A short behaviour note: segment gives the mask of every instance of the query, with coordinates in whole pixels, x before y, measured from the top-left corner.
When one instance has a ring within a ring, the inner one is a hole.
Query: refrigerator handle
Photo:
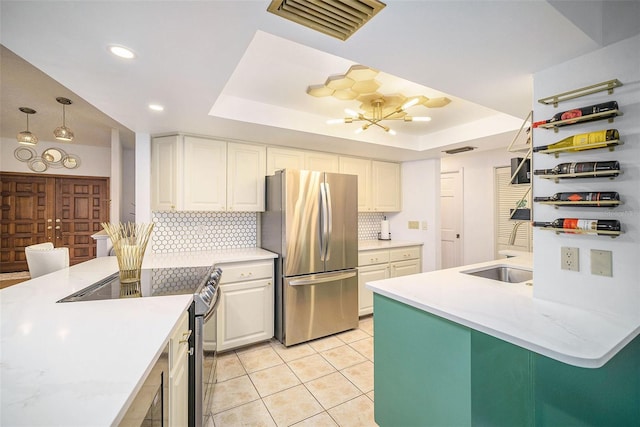
[[[328,226],[327,222],[328,218],[328,212],[327,193],[325,183],[320,183],[321,206],[320,219],[321,233],[320,238],[321,248],[320,253],[321,261],[326,261],[327,246],[328,230]]]
[[[336,281],[343,280],[354,277],[358,274],[356,270],[349,270],[349,271],[329,273],[323,274],[311,275],[303,277],[296,279],[290,280],[288,284],[291,286],[295,286],[312,285],[316,284]]]
[[[325,261],[329,261],[331,256],[331,248],[332,226],[332,216],[333,214],[332,201],[329,183],[325,183],[326,193],[327,214],[326,221],[327,225],[326,230],[327,228],[325,247],[326,245],[325,256]]]

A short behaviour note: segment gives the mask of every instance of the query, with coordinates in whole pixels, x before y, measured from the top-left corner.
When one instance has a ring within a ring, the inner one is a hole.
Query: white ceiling
[[[12,138],[25,127],[25,117],[17,109],[23,105],[39,110],[29,123],[42,140],[60,123],[61,110],[54,97],[63,95],[75,101],[67,110],[67,124],[75,130],[77,144],[110,144],[110,128],[117,127],[126,144],[132,144],[134,132],[156,134],[176,131],[399,160],[437,157],[445,147],[471,145],[486,148],[506,145],[532,105],[532,73],[639,33],[640,3],[636,1],[387,1],[387,7],[344,43],[266,12],[269,1],[1,1],[1,42],[10,52],[2,51],[2,137]],[[388,91],[402,91],[405,95],[448,96],[454,101],[440,110],[413,106],[412,115],[432,115],[431,123],[392,123],[399,133],[394,138],[374,128],[362,133],[357,141],[353,125],[325,125],[327,118],[342,117],[344,107],[356,108],[358,103],[311,97],[305,93],[308,85],[323,83],[329,75],[345,73],[351,64],[361,64],[382,70],[381,81],[391,76],[399,77]],[[136,60],[128,61],[113,57],[106,49],[110,43],[128,46],[138,54]],[[165,105],[165,112],[155,114],[146,107],[151,102]],[[12,52],[40,70],[24,71],[24,65]],[[102,116],[102,122],[88,118]]]

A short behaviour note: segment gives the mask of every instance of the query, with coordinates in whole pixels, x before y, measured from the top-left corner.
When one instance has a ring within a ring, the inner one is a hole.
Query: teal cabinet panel
[[[533,390],[532,386],[533,358],[531,352],[485,334],[472,330],[471,334],[472,340],[471,352],[472,426],[509,427],[526,427],[533,426]]]
[[[375,419],[380,427],[471,426],[471,392],[470,377],[471,363],[470,359],[471,337],[467,328],[382,296],[374,293],[374,325],[375,331],[374,348],[375,360],[374,367]]]
[[[591,426],[595,427],[608,426],[640,426],[640,336],[624,348],[600,369],[589,369],[570,366],[543,356],[535,354],[535,412],[536,426]]]

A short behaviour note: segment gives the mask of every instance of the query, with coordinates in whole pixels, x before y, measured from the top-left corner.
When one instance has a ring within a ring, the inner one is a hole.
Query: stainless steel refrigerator
[[[266,178],[266,210],[261,217],[261,246],[278,254],[275,271],[276,276],[275,297],[275,337],[287,346],[358,327],[358,283],[356,270],[358,254],[357,225],[357,176],[304,170],[288,170],[284,169]]]

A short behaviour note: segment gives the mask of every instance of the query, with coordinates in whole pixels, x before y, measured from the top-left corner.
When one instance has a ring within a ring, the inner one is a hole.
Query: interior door
[[[441,213],[441,268],[445,269],[462,265],[463,261],[462,228],[462,218],[463,212],[462,195],[462,170],[458,171],[441,173],[441,187],[440,191]]]

